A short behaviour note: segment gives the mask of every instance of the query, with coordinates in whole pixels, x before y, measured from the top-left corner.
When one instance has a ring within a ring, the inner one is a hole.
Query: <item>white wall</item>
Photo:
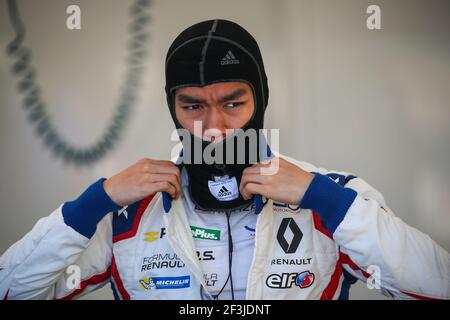
[[[17,80],[10,72],[12,61],[2,48],[0,52],[0,175],[1,182],[0,252],[4,251],[30,229],[39,218],[47,215],[63,202],[74,198],[88,185],[101,176],[107,177],[143,157],[169,159],[171,149],[170,134],[173,127],[166,106],[164,91],[164,58],[170,43],[181,30],[197,21],[219,17],[239,22],[255,36],[261,46],[269,80],[270,96],[266,120],[267,128],[281,128],[281,152],[326,168],[350,171],[364,178],[383,193],[391,209],[407,223],[427,233],[446,249],[450,251],[450,89],[450,44],[447,37],[450,24],[450,5],[448,1],[274,0],[219,1],[195,0],[188,1],[156,0],[150,10],[152,18],[150,52],[140,97],[119,145],[107,157],[89,168],[78,169],[55,159],[35,136],[21,105],[21,98],[15,89]],[[26,45],[33,50],[33,61],[48,109],[59,131],[69,142],[79,146],[88,146],[96,142],[113,115],[120,85],[124,75],[129,1],[18,0],[27,29]],[[81,3],[82,31],[70,31],[65,28],[66,6]],[[366,9],[369,4],[379,4],[382,10],[382,30],[370,31],[365,27]],[[0,1],[0,47],[4,48],[14,35],[8,21],[5,1]],[[378,299],[379,295],[360,284],[352,292],[351,298]],[[87,298],[111,298],[107,288]]]

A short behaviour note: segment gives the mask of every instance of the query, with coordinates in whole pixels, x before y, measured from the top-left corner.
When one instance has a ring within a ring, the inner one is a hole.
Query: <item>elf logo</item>
[[[220,230],[209,229],[193,226],[189,227],[191,228],[192,234],[194,238],[206,240],[216,240],[216,241],[220,240]]]
[[[225,186],[222,186],[218,193],[218,197],[223,197],[228,196],[232,194]]]
[[[294,285],[302,289],[310,287],[313,283],[315,279],[314,273],[312,273],[309,271],[305,271],[300,273],[292,273],[272,274],[268,277],[266,281],[266,285],[271,288],[278,289],[283,289],[290,288]]]
[[[231,51],[232,50],[228,50],[227,54],[224,56],[220,62],[220,63],[222,66],[227,65],[237,64],[241,63],[239,61],[234,55]]]
[[[297,249],[303,236],[302,232],[293,218],[284,218],[281,222],[280,226],[277,233],[277,239],[279,244],[285,253],[291,254],[296,252]],[[290,241],[286,238],[288,227],[292,235],[293,236],[289,237]]]

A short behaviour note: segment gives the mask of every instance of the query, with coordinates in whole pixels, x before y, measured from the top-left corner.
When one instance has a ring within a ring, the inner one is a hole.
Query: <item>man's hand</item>
[[[314,175],[301,169],[297,166],[281,158],[276,158],[269,161],[279,161],[279,167],[277,173],[270,175],[265,175],[261,174],[261,169],[269,167],[271,164],[265,164],[257,163],[250,167],[246,168],[243,172],[242,179],[240,185],[240,192],[244,199],[250,199],[254,194],[258,194],[275,201],[292,205],[299,205],[309,185],[314,177]]]
[[[132,204],[156,192],[160,192],[164,191],[170,194],[173,198],[177,199],[181,193],[181,179],[179,170],[173,162],[162,160],[155,160],[144,158],[119,173],[104,181],[103,184],[105,191],[111,199],[118,205],[123,206]]]

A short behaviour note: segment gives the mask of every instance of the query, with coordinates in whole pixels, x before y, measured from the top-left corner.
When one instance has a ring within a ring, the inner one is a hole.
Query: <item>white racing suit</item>
[[[357,279],[366,281],[386,295],[400,299],[450,299],[450,255],[425,234],[409,226],[395,216],[387,206],[381,194],[360,178],[341,172],[333,172],[285,157],[284,158],[307,171],[314,172],[315,176],[302,201],[300,208],[268,200],[259,214],[251,212],[255,217],[255,225],[247,228],[253,232],[252,255],[248,256],[249,263],[243,297],[251,299],[347,299],[350,286]],[[165,213],[162,194],[157,193],[124,208],[115,205],[103,189],[103,177],[93,184],[75,200],[64,203],[49,216],[40,220],[30,232],[6,251],[0,258],[0,296],[5,299],[73,299],[97,289],[109,282],[117,299],[212,299],[208,289],[212,278],[205,277],[202,264],[211,253],[198,250],[227,232],[219,227],[211,227],[206,220],[191,222],[193,208],[183,175],[183,196],[172,202],[170,211]],[[79,269],[81,281],[75,288],[70,285],[74,266]],[[234,251],[239,258],[239,238]]]

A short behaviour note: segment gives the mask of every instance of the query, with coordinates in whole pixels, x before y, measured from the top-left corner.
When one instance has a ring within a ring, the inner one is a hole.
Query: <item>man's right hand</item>
[[[117,205],[124,206],[129,205],[141,200],[154,193],[164,191],[170,194],[175,200],[181,195],[181,181],[180,172],[177,166],[173,162],[164,160],[153,160],[148,158],[144,158],[122,171],[103,182],[103,186],[105,191],[108,195]]]

